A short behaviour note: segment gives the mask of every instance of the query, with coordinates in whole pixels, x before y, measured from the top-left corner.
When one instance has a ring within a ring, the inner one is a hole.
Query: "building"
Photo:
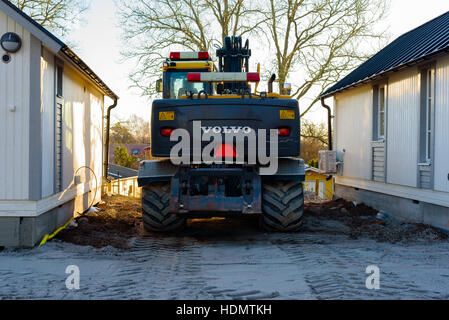
[[[147,156],[148,156],[147,148],[149,148],[149,144],[124,144],[120,145],[111,145],[109,151],[109,160],[111,163],[115,163],[115,158],[114,154],[117,147],[124,147],[126,148],[129,155],[137,157],[137,161],[148,160]]]
[[[0,36],[2,40],[0,50],[0,136],[0,229],[0,246],[32,246],[39,242],[44,236],[62,225],[75,214],[82,212],[91,204],[100,201],[103,170],[103,119],[105,108],[105,95],[115,100],[119,99],[98,76],[72,51],[61,41],[9,2],[5,0],[0,0]]]
[[[303,184],[304,186],[304,193],[311,195],[315,199],[325,200],[329,200],[333,199],[333,177],[322,173],[321,174],[320,170],[312,167],[306,166],[305,173],[305,180]]]
[[[341,171],[335,182],[336,194],[347,199],[365,203],[379,210],[383,210],[405,219],[423,223],[449,230],[449,12],[440,16],[398,38],[324,93],[321,98],[334,97],[334,147],[342,164]]]
[[[137,177],[138,175],[138,171],[133,169],[121,166],[115,164],[109,163],[108,170],[108,177],[112,179],[121,179],[126,178]]]

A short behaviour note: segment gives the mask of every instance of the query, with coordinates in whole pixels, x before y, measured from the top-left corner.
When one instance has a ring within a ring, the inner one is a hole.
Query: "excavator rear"
[[[260,75],[258,71],[250,72],[249,61],[251,54],[248,41],[244,44],[241,37],[226,37],[224,46],[216,51],[218,65],[214,63],[207,52],[172,52],[163,65],[163,78],[156,83],[157,90],[161,92],[163,99],[153,101],[151,113],[151,155],[159,160],[141,161],[138,180],[139,186],[143,187],[142,203],[144,226],[149,231],[163,232],[176,231],[183,227],[188,218],[225,217],[244,215],[259,215],[262,227],[270,231],[291,232],[299,230],[302,222],[304,203],[302,184],[305,178],[304,161],[298,158],[300,151],[300,125],[298,101],[288,96],[272,92],[273,76],[266,92],[257,92]]]

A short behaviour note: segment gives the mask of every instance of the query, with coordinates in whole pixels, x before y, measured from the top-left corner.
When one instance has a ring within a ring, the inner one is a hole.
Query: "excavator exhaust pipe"
[[[276,79],[276,75],[274,74],[273,74],[268,82],[268,93],[272,93],[273,91],[273,83]]]

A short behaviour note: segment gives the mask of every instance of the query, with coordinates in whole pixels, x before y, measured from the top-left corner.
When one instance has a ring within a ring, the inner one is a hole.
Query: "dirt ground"
[[[204,299],[371,299],[449,299],[449,268],[447,256],[449,245],[446,235],[431,227],[418,224],[403,223],[381,215],[370,208],[340,200],[327,202],[307,201],[303,229],[297,233],[268,233],[259,228],[257,219],[233,219],[191,220],[185,230],[174,235],[143,232],[139,200],[115,196],[103,199],[99,212],[77,220],[77,225],[62,231],[57,238],[40,247],[29,250],[21,249],[6,249],[0,252],[0,299],[185,299],[189,300]],[[66,286],[67,266],[77,266],[80,271],[80,290],[69,290]],[[372,291],[367,287],[368,267],[374,265],[380,269],[380,288]]]
[[[433,241],[446,240],[448,235],[428,225],[412,223],[404,223],[387,216],[383,216],[373,209],[362,204],[356,204],[340,199],[332,201],[306,201],[304,223],[302,231],[306,233],[341,234],[355,240],[361,237],[372,239],[381,242],[393,243],[420,240]],[[112,196],[103,198],[103,203],[97,206],[100,212],[76,219],[77,227],[69,227],[58,234],[56,238],[62,241],[79,245],[92,246],[96,248],[111,246],[120,249],[129,249],[130,240],[136,237],[145,237],[149,235],[155,237],[164,236],[159,234],[150,234],[143,229],[140,200],[121,196]],[[237,228],[243,224],[245,228],[258,229],[258,223],[256,219],[215,219],[213,220],[189,220],[187,228],[177,234],[178,236],[195,235],[206,240],[209,235],[219,236],[221,231],[226,232],[227,228],[233,225]],[[199,228],[202,232],[197,232]]]
[[[79,245],[86,245],[98,248],[109,246],[121,249],[128,249],[128,243],[131,238],[138,236],[143,236],[144,232],[142,225],[141,210],[140,200],[122,196],[111,196],[109,197],[103,197],[103,202],[97,206],[99,212],[80,217],[75,220],[77,226],[67,228],[58,234],[56,238],[63,241]]]

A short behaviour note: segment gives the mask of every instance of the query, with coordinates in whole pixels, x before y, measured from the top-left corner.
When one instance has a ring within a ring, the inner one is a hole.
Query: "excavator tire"
[[[303,186],[301,182],[293,181],[275,181],[271,182],[263,183],[262,205],[263,215],[262,214],[261,224],[264,229],[271,232],[295,232],[299,231],[303,222],[304,204]]]
[[[143,222],[145,230],[152,232],[173,232],[182,229],[186,223],[186,219],[173,214],[169,213],[170,189],[170,182],[153,182],[142,188],[142,212]]]

